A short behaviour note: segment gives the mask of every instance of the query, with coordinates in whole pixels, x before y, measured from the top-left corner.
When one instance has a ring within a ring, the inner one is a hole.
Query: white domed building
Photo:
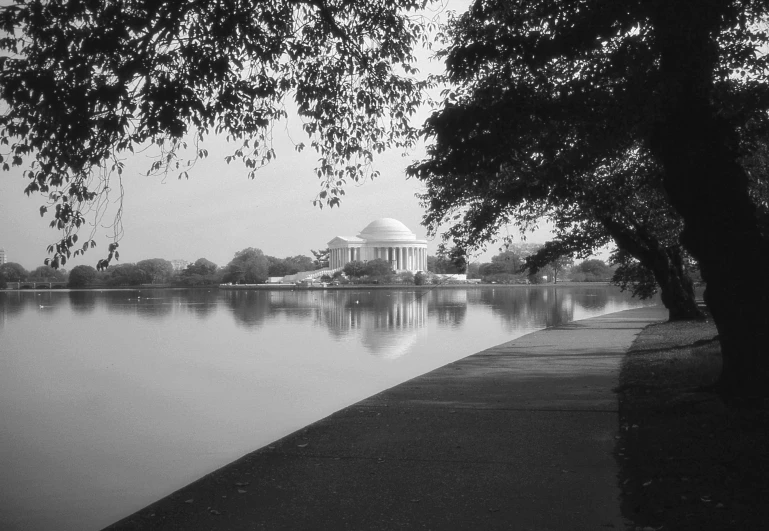
[[[350,261],[358,261],[365,262],[370,260],[381,259],[388,261],[395,271],[427,271],[427,240],[417,240],[415,234],[399,221],[391,218],[381,218],[370,223],[356,237],[338,236],[327,243],[330,250],[329,265],[331,269],[341,268]]]

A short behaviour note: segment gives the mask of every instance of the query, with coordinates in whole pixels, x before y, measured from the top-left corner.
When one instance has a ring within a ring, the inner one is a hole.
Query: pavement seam
[[[412,406],[406,406],[410,409],[430,410],[428,409],[445,410],[488,411],[520,411],[543,412],[584,413],[617,413],[620,409],[563,409],[541,408],[510,408],[488,407],[471,407],[425,406],[416,405]],[[384,409],[391,406],[367,405],[356,406],[357,408]]]
[[[437,459],[400,458],[392,457],[384,458],[360,456],[347,456],[316,454],[300,454],[277,452],[263,453],[262,456],[272,456],[289,458],[324,459],[335,461],[346,460],[372,461],[378,464],[382,464],[388,462],[408,462],[431,463],[445,463],[449,464],[466,463],[481,465],[503,465],[520,467],[520,463],[511,461],[489,460]]]

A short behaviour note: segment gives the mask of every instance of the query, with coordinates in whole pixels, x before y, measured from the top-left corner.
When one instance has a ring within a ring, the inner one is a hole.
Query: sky
[[[248,170],[239,162],[225,163],[224,158],[236,148],[217,138],[208,138],[203,146],[210,152],[208,158],[197,163],[187,180],[177,180],[176,176],[145,176],[151,162],[145,155],[138,154],[127,160],[121,181],[124,190],[122,224],[124,231],[119,241],[120,263],[126,263],[151,258],[194,260],[202,257],[225,266],[239,250],[253,246],[272,256],[311,255],[311,249],[321,249],[336,236],[355,236],[371,221],[385,216],[402,222],[421,239],[426,239],[426,228],[420,225],[424,211],[415,195],[424,189],[418,180],[405,178],[405,167],[424,155],[423,147],[404,155],[399,151],[390,151],[375,159],[373,168],[380,172],[380,177],[361,184],[348,184],[340,207],[320,209],[312,204],[320,188],[320,182],[314,172],[318,156],[309,146],[300,154],[294,150],[292,141],[308,143],[298,118],[289,116],[289,121],[275,126],[274,139],[277,159],[258,171],[255,180],[247,178]],[[48,227],[51,216],[41,217],[38,210],[47,200],[42,196],[28,197],[22,193],[28,181],[22,175],[22,168],[13,168],[8,172],[0,172],[0,247],[5,249],[9,260],[32,270],[47,258],[46,246],[59,240],[59,232]],[[93,265],[106,255],[112,232],[110,226],[117,208],[114,203],[98,225],[81,228],[80,241],[93,230],[98,247],[67,262],[66,269],[79,265]],[[441,72],[442,66],[425,55],[420,59],[422,72]],[[528,242],[545,242],[551,235],[544,227],[526,237]],[[487,261],[500,250],[497,243],[473,259]],[[441,239],[428,239],[428,254],[434,254]],[[423,109],[417,123],[427,116],[428,109]]]

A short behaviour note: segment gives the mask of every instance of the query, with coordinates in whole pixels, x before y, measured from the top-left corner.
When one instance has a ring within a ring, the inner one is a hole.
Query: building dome
[[[416,240],[415,234],[408,229],[404,224],[397,220],[390,218],[382,218],[372,222],[364,228],[358,236],[363,239],[367,240],[384,241],[393,241]]]

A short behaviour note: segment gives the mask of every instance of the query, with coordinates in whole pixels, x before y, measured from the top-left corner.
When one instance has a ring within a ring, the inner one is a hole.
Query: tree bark
[[[711,102],[718,48],[714,37],[732,3],[713,0],[678,0],[659,2],[655,23],[661,59],[660,113],[652,135],[651,148],[662,164],[665,172],[664,185],[673,206],[684,219],[683,245],[700,263],[703,278],[707,284],[705,300],[716,324],[721,342],[723,366],[717,389],[726,395],[769,396],[769,243],[762,237],[758,226],[755,207],[749,197],[747,176],[738,162],[736,126],[719,118]],[[745,270],[758,271],[757,275],[741,274]]]
[[[637,227],[633,230],[629,229],[623,224],[596,213],[596,217],[615,241],[617,245],[635,258],[644,266],[652,272],[660,289],[660,296],[664,305],[669,311],[669,321],[699,319],[704,316],[697,306],[694,291],[693,283],[685,270],[682,252],[678,247],[666,247],[658,240],[641,227]]]
[[[695,296],[693,283],[685,270],[681,250],[676,248],[670,248],[665,250],[659,258],[656,266],[652,268],[655,278],[660,286],[662,302],[669,311],[669,321],[697,319],[703,319],[703,314],[697,306]]]

